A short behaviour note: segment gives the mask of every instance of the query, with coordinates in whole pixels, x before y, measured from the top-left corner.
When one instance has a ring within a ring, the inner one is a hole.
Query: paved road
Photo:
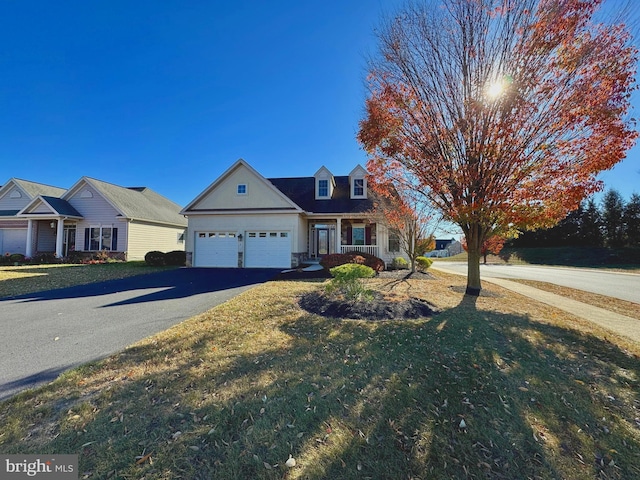
[[[269,269],[182,269],[10,298],[0,299],[0,400],[13,395],[20,391],[52,380],[65,370],[112,354],[135,342],[209,309],[258,284],[274,277],[280,271]]]
[[[633,302],[640,303],[640,274],[622,273],[589,269],[524,265],[489,265],[481,265],[481,278],[490,278],[521,279],[541,281],[617,298]],[[467,266],[465,262],[439,262],[435,261],[434,267],[459,273],[466,274]]]

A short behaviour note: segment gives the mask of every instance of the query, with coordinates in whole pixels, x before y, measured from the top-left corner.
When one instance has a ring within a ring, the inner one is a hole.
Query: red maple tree
[[[413,177],[420,190],[446,217],[462,229],[468,246],[467,294],[478,295],[481,288],[479,264],[482,246],[487,238],[513,231],[552,226],[578,206],[581,200],[601,187],[596,174],[620,162],[637,137],[632,121],[626,118],[635,84],[637,51],[625,25],[594,22],[602,0],[444,0],[442,5],[411,6],[389,21],[378,33],[380,52],[370,63],[370,93],[357,138],[370,156],[366,169],[374,175],[400,168]]]
[[[390,168],[385,171],[374,174],[369,174],[367,184],[372,196],[374,206],[372,214],[377,215],[388,230],[390,234],[397,238],[398,246],[409,258],[411,273],[416,271],[416,258],[435,248],[435,233],[438,227],[441,217],[419,190],[419,186],[411,183],[412,176],[406,177],[403,169],[396,169]]]

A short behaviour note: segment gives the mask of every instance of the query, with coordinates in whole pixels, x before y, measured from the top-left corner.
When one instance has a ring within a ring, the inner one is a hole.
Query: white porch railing
[[[379,257],[379,249],[377,245],[340,245],[341,253],[346,253],[355,251],[370,254]]]

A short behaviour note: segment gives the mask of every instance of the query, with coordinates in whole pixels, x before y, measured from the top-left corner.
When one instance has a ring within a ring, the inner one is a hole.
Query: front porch
[[[307,255],[309,260],[320,260],[323,256],[336,253],[361,252],[381,258],[382,253],[377,241],[380,237],[379,226],[368,219],[362,218],[352,218],[348,219],[338,218],[325,220],[309,222],[308,227],[308,248]]]

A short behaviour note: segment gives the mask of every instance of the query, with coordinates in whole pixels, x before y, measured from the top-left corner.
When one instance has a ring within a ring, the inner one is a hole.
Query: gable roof
[[[367,198],[357,199],[350,199],[350,187],[349,176],[334,176],[335,186],[331,199],[315,199],[315,177],[277,178],[268,179],[272,184],[288,197],[302,209],[309,213],[365,213],[369,211],[373,208],[373,202]]]
[[[61,198],[43,195],[40,195],[34,199],[21,210],[19,212],[19,216],[22,217],[31,215],[36,216],[42,214],[35,214],[31,212],[37,205],[41,203],[46,205],[50,211],[50,214],[69,217],[82,218],[84,217],[71,205],[66,201]]]
[[[2,191],[9,189],[12,184],[18,187],[28,195],[31,200],[39,195],[59,197],[63,195],[65,191],[63,188],[52,186],[30,181],[14,178],[10,178],[4,185],[0,187],[0,196]]]
[[[66,200],[73,196],[85,183],[92,187],[125,218],[186,227],[188,221],[179,213],[181,207],[177,204],[148,188],[144,187],[137,187],[129,188],[123,187],[88,177],[83,177],[61,197]]]
[[[206,188],[193,200],[183,209],[181,213],[188,214],[197,211],[195,207],[215,190],[220,185],[235,172],[240,168],[244,168],[250,172],[257,179],[283,201],[287,210],[299,211],[300,207],[289,197],[280,190],[274,187],[272,183],[253,168],[243,159],[239,159],[213,182]]]

